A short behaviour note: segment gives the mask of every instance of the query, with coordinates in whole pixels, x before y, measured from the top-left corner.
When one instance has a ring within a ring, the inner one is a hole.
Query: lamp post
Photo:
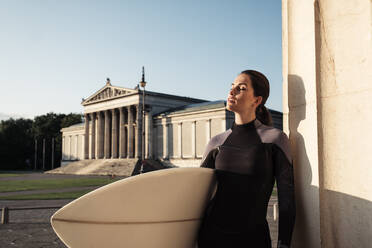
[[[144,65],[142,68],[142,79],[140,83],[140,85],[143,89],[142,106],[142,151],[141,156],[142,154],[141,169],[141,173],[143,170],[143,165],[145,158],[145,89],[146,83],[145,78]]]

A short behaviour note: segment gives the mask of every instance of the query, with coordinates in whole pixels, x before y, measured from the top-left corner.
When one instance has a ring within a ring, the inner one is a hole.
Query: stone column
[[[295,174],[296,208],[296,223],[291,246],[304,248],[331,247],[343,248],[352,247],[370,247],[372,242],[371,228],[372,224],[372,185],[371,181],[372,173],[371,167],[372,159],[371,147],[368,141],[372,140],[372,133],[368,131],[372,125],[371,111],[372,105],[371,77],[372,79],[371,13],[372,1],[322,0],[308,1],[282,0],[283,80],[283,130],[289,135]]]
[[[291,247],[316,248],[321,247],[319,203],[318,138],[317,126],[318,122],[317,117],[316,58],[315,46],[316,42],[315,33],[315,18],[314,1],[307,1],[285,0],[282,3],[282,22],[283,28],[282,32],[283,66],[283,130],[290,138],[291,149],[294,167],[296,198],[296,220]]]
[[[335,247],[339,248],[358,247],[372,247],[372,179],[372,157],[371,148],[372,132],[368,131],[372,128],[372,90],[371,86],[372,72],[372,1],[362,0],[349,1],[345,0],[320,0],[315,2],[315,29],[317,65],[317,98],[319,177],[320,237],[322,247]],[[299,130],[302,126],[303,120],[299,126]],[[305,143],[311,143],[305,138]]]
[[[210,140],[211,138],[211,119],[208,119],[206,122],[206,143],[207,145]]]
[[[152,137],[152,113],[150,110],[145,117],[145,131],[146,129],[145,136],[145,158],[149,158],[151,157]]]
[[[104,137],[104,158],[107,159],[111,158],[111,144],[110,127],[110,118],[109,114],[110,114],[109,110],[105,110],[107,111],[104,111],[105,119]]]
[[[154,128],[152,134],[152,141],[153,139],[152,146],[152,152],[153,158],[157,158],[159,157],[158,144],[159,140],[158,142],[158,135],[159,131],[158,129],[160,128],[159,125],[154,125]]]
[[[112,158],[118,158],[118,121],[117,116],[116,109],[112,109],[111,111],[112,117],[112,153]]]
[[[91,151],[91,159],[95,159],[96,157],[95,151],[96,147],[96,113],[92,113],[90,114],[91,118],[91,122],[92,122],[91,128],[91,147],[90,145]]]
[[[89,114],[85,114],[84,117],[85,115],[85,127],[84,144],[84,159],[89,159]]]
[[[125,158],[127,155],[127,142],[125,132],[125,116],[124,109],[125,108],[121,107],[119,109],[119,116],[120,114],[119,121],[119,130],[120,128],[119,137],[119,158]]]
[[[168,140],[168,125],[167,123],[163,123],[162,125],[163,129],[163,158],[166,159],[169,157]]]
[[[192,143],[191,141],[192,149],[192,157],[195,158],[196,158],[196,121],[192,121],[191,126],[191,135]]]
[[[182,158],[182,123],[181,121],[178,125],[178,144],[179,158]]]
[[[97,144],[98,142],[97,157],[98,159],[102,159],[104,154],[103,152],[104,144],[104,139],[103,134],[104,129],[103,116],[102,112],[97,112],[98,120],[98,131]]]
[[[65,149],[66,151],[65,142],[65,136],[62,136],[62,160],[65,160]]]
[[[74,136],[70,135],[69,138],[69,160],[72,160],[73,159],[72,154],[72,137]]]
[[[78,134],[74,136],[75,138],[75,149],[74,154],[75,160],[78,160],[79,158],[79,152],[78,148],[79,140],[79,136]]]
[[[135,157],[137,158],[141,158],[142,156],[142,106],[143,105],[140,104],[136,105],[136,120],[135,139]]]
[[[226,131],[226,119],[224,118],[220,121],[222,122],[221,126],[222,128],[222,132]]]
[[[127,147],[128,147],[127,157],[129,158],[133,158],[133,124],[133,114],[131,108],[131,106],[127,106],[128,118],[128,143]]]

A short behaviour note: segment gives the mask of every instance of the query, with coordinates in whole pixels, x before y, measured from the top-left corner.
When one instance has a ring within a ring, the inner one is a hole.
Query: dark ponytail
[[[262,101],[260,105],[256,107],[256,117],[259,121],[265,125],[272,126],[273,124],[271,115],[267,108],[263,105],[265,104],[270,92],[270,87],[268,79],[261,73],[257,71],[253,70],[247,70],[240,72],[243,74],[247,74],[250,78],[252,83],[252,87],[254,91],[254,96],[260,96],[262,97]]]
[[[256,118],[262,123],[266,125],[271,126],[273,125],[272,120],[271,114],[270,113],[267,108],[263,105],[259,105],[256,109]]]

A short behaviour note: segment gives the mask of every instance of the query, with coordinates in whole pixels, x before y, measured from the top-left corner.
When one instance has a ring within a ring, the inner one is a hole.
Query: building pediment
[[[83,106],[108,100],[125,96],[126,95],[130,95],[139,91],[137,90],[122,87],[114,86],[108,84],[86,99],[82,99],[82,104]]]

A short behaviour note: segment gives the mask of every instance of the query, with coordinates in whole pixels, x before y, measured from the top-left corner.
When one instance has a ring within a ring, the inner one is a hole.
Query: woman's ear
[[[258,104],[255,106],[259,106],[262,102],[262,96],[258,96],[256,99],[255,103]]]

